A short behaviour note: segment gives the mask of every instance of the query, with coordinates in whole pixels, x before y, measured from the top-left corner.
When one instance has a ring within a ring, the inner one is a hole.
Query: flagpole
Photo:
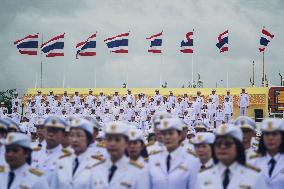
[[[265,85],[265,71],[264,58],[264,50],[262,54],[263,55],[262,58],[263,62],[261,63],[263,63],[262,68],[262,87],[266,86]]]
[[[129,69],[128,65],[129,67],[128,62],[127,60],[126,65],[126,85],[128,89],[130,85],[129,84]],[[128,53],[127,53],[129,57],[130,46],[130,42],[129,44],[130,38],[130,30],[127,32],[129,33],[128,40]]]
[[[41,59],[41,63],[40,74],[40,81],[41,79],[40,83],[41,82],[40,86],[42,89],[43,85],[43,69],[42,56],[42,49],[41,51],[41,57],[40,55]],[[43,34],[40,36],[42,36],[41,40],[41,44],[43,44]]]
[[[37,88],[38,76],[38,72],[36,72],[36,77],[35,84],[34,88]]]
[[[193,52],[192,54],[192,60],[191,64],[192,62],[191,69],[191,85],[193,85],[194,73],[193,68],[194,70],[194,56],[193,58],[194,54]],[[193,31],[194,33],[194,28]],[[193,34],[193,36],[194,36],[194,35]]]
[[[229,85],[229,74],[227,70],[227,77],[226,75],[227,79],[227,82],[226,87],[228,91]]]
[[[163,59],[163,55],[161,52],[161,58],[160,71],[160,81],[159,88],[161,88],[162,84],[162,65]]]

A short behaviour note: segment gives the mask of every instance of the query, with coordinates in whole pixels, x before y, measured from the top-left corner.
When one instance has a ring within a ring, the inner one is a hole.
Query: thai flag
[[[64,51],[63,53],[64,45],[64,37],[65,33],[62,34],[54,37],[53,38],[46,42],[41,45],[41,49],[46,55],[46,57],[53,57],[60,56],[64,56]]]
[[[95,56],[96,54],[95,47],[96,49],[96,34],[93,34],[93,35],[89,37],[86,41],[81,42],[76,45],[77,52],[76,55],[76,59],[78,59],[78,56]]]
[[[15,44],[21,54],[30,55],[37,55],[38,45],[38,43],[39,33],[38,33],[34,35],[29,35],[22,39],[20,39],[14,42],[14,46]]]
[[[161,50],[162,44],[162,34],[163,30],[162,32],[151,36],[145,39],[150,40],[151,44],[150,45],[150,49],[149,47],[148,52],[153,53],[162,53],[162,48]]]
[[[220,52],[220,53],[225,52],[229,50],[228,43],[228,30],[224,31],[226,32],[221,33],[218,37],[218,43],[215,45],[219,48]]]
[[[264,52],[266,47],[270,41],[274,38],[274,35],[267,31],[268,30],[262,29],[262,35],[260,39],[260,46],[259,50],[260,52]]]
[[[187,35],[186,36],[185,40],[182,40],[181,43],[180,48],[181,46],[180,52],[185,53],[193,53],[193,32],[189,32],[185,34]]]
[[[129,32],[127,33],[121,34],[116,36],[105,39],[104,42],[105,42],[107,46],[110,51],[110,52],[117,53],[128,53],[128,44]]]

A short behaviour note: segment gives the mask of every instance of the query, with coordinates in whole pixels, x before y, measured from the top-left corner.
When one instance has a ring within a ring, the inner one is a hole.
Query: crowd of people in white
[[[77,92],[71,95],[66,92],[61,96],[57,95],[50,91],[48,95],[43,95],[41,91],[38,91],[38,94],[32,98],[28,98],[23,105],[21,99],[16,92],[12,101],[12,113],[8,114],[7,108],[5,108],[5,104],[1,103],[0,112],[0,118],[9,117],[17,123],[21,123],[23,131],[28,132],[32,130],[35,123],[39,118],[46,118],[52,115],[59,116],[66,120],[77,118],[85,116],[90,116],[97,120],[102,126],[112,121],[127,121],[141,129],[146,133],[151,129],[150,121],[155,112],[164,111],[169,113],[175,117],[182,119],[189,126],[193,126],[198,123],[203,123],[210,129],[216,128],[223,123],[228,123],[232,119],[234,107],[233,97],[228,90],[222,103],[215,89],[213,89],[206,102],[204,97],[199,90],[195,96],[190,96],[187,94],[180,96],[175,96],[171,90],[167,96],[162,96],[157,89],[154,96],[147,96],[142,93],[135,96],[129,89],[126,95],[120,95],[117,91],[112,95],[106,95],[101,91],[97,97],[90,88],[88,96],[83,97]],[[238,104],[241,115],[246,115],[246,110],[249,105],[249,97],[243,88],[238,98]]]

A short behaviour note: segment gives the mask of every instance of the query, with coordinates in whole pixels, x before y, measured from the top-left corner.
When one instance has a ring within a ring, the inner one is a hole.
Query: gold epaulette
[[[146,158],[143,158],[145,162],[148,162],[149,158],[148,157],[144,157]]]
[[[128,162],[132,165],[133,165],[138,168],[141,169],[144,167],[143,165],[133,160],[131,160]]]
[[[188,153],[196,157],[197,157],[197,154],[190,149],[187,149],[187,153]]]
[[[202,172],[212,168],[214,165],[212,165],[203,169],[199,169],[201,170],[198,172]]]
[[[60,159],[71,156],[73,154],[71,153],[66,153],[62,155],[58,158]]]
[[[154,141],[152,141],[148,143],[147,142],[146,147],[150,146],[154,144]]]
[[[99,165],[105,162],[107,160],[104,159],[96,163],[89,167],[87,168],[90,169]]]
[[[5,167],[4,166],[0,166],[0,173],[5,171]]]
[[[32,151],[40,151],[41,149],[41,147],[36,147],[32,148]]]
[[[105,160],[104,159],[101,155],[92,155],[91,157],[94,159],[101,161]]]
[[[72,153],[66,148],[62,148],[62,152],[65,154],[67,154]]]
[[[29,172],[37,176],[41,176],[44,174],[42,172],[36,169],[32,168],[31,169],[30,167]]]
[[[162,152],[162,150],[159,150],[155,151],[157,150],[153,150],[149,152],[149,156],[152,155],[154,155]]]
[[[106,146],[104,142],[101,142],[97,144],[97,147],[105,148]]]
[[[254,171],[259,172],[262,170],[249,164],[247,164],[244,166]]]
[[[249,159],[253,159],[263,156],[261,154],[257,153],[255,154],[254,154],[250,156],[249,155]]]

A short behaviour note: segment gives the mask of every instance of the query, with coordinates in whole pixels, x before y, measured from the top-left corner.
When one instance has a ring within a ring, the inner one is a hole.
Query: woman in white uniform
[[[127,153],[130,159],[131,160],[136,162],[142,166],[143,167],[145,166],[147,159],[148,161],[148,156],[146,148],[142,131],[138,129],[134,128],[133,128],[129,130],[129,135],[128,133],[129,140],[128,142]]]
[[[259,154],[251,158],[250,160],[253,165],[261,169],[262,174],[265,181],[269,186],[267,189],[284,189],[284,125],[283,120],[277,119],[271,119],[271,118],[263,121],[261,125],[261,129],[263,134],[260,139],[258,152]]]
[[[149,158],[148,167],[150,176],[150,180],[151,188],[154,189],[194,189],[195,187],[197,174],[199,169],[199,160],[190,153],[192,152],[188,152],[181,147],[180,145],[182,130],[183,123],[179,119],[175,118],[167,118],[162,120],[158,128],[161,134],[166,150],[163,151],[150,156]]]
[[[266,185],[262,179],[260,174],[256,169],[251,166],[246,165],[246,159],[244,149],[242,143],[243,136],[242,132],[240,128],[230,124],[226,125],[222,125],[218,127],[215,133],[216,137],[214,144],[214,150],[215,154],[214,161],[216,164],[212,168],[206,169],[198,174],[197,189],[235,189],[239,188],[262,189],[266,189]]]
[[[192,139],[194,145],[195,151],[200,161],[200,170],[208,169],[214,165],[213,158],[212,158],[214,150],[213,148],[213,144],[215,140],[215,136],[213,133],[205,132],[200,132],[196,134],[196,136]]]
[[[56,189],[74,189],[89,188],[91,185],[91,169],[93,165],[97,163],[101,159],[94,157],[92,157],[88,150],[88,146],[92,143],[93,139],[93,127],[90,121],[83,119],[77,119],[74,120],[71,124],[70,135],[69,134],[71,146],[74,152],[75,153],[68,153],[60,157],[57,163],[56,170],[51,182],[51,188]]]

